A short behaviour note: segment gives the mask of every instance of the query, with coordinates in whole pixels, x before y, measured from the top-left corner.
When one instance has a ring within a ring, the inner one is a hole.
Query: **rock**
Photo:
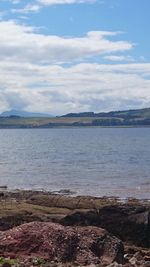
[[[124,265],[120,264],[117,264],[119,263],[116,262],[112,263],[106,267],[122,267]]]
[[[111,233],[119,237],[124,241],[129,241],[133,244],[138,245],[136,246],[150,247],[150,211],[147,207],[141,206],[119,205],[106,206],[97,210],[92,210],[84,213],[82,212],[77,212],[67,216],[62,219],[61,223],[65,225],[92,225],[101,227],[107,229]]]
[[[135,266],[137,262],[137,259],[134,257],[136,256],[132,257],[129,261],[131,265]]]
[[[1,266],[4,267],[10,267],[12,266],[8,263],[5,263]]]
[[[34,221],[43,221],[44,217],[40,216],[32,215],[32,213],[25,211],[23,212],[21,212],[17,214],[16,212],[16,214],[7,216],[0,218],[0,231],[5,231],[11,229],[13,227],[20,225],[24,223],[26,223]]]
[[[82,266],[92,264],[101,264],[106,266],[110,264],[115,261],[118,263],[123,263],[123,255],[124,251],[122,242],[117,238],[111,235],[105,230],[100,228],[94,227],[65,227],[59,224],[52,223],[36,222],[25,224],[20,226],[4,232],[0,232],[0,255],[7,257],[27,257],[31,256],[38,257],[45,259],[49,261],[60,262],[75,262],[77,264]]]
[[[150,256],[145,256],[144,259],[145,261],[149,261],[150,263]]]
[[[139,247],[138,249],[137,247],[137,251],[132,254],[125,254],[124,257],[126,264],[122,266],[125,267],[150,267],[148,261],[145,260],[148,259],[148,258],[150,254],[150,250],[148,249],[146,249],[144,250]],[[128,250],[133,252],[134,251],[135,251],[134,247],[132,251],[132,248],[128,248]],[[125,250],[127,249],[125,246]]]

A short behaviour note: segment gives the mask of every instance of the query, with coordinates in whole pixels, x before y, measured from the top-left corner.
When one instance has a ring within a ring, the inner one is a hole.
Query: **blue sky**
[[[134,108],[150,107],[150,56],[149,52],[150,36],[149,31],[150,19],[149,15],[150,5],[150,1],[146,0],[29,0],[1,0],[0,5],[0,66],[1,70],[0,79],[0,110],[1,112],[7,109],[20,109],[38,112],[47,112],[53,114],[61,114],[69,112],[92,111],[103,111]]]

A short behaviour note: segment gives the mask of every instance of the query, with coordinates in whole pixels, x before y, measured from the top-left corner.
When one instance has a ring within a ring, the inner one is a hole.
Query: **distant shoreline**
[[[128,126],[130,125],[115,126],[111,125],[112,126],[102,126],[98,125],[96,126],[90,125],[92,126],[88,125],[77,126],[76,124],[76,126],[72,125],[64,126],[57,125],[53,126],[46,126],[48,127],[42,126],[44,127],[40,126],[36,126],[38,127],[34,126],[34,127],[26,126],[22,127],[18,126],[3,126],[3,128],[0,124],[0,130],[15,130],[13,129],[20,130],[24,130],[29,129],[27,130],[31,129],[30,130],[34,129],[38,130],[39,129],[69,129],[73,128],[77,129],[82,128],[109,128],[107,129],[112,128],[116,129],[123,128],[150,128],[150,125],[132,125]]]
[[[56,116],[54,117],[46,115],[41,117],[39,113],[31,113],[20,111],[14,110],[2,113],[0,117],[0,129],[11,129],[11,128],[15,129],[24,128],[22,129],[29,128],[58,128],[83,127],[115,127],[119,128],[126,127],[150,127],[150,108],[143,109],[128,110],[118,111],[102,112],[98,113],[90,112],[73,113],[69,113],[65,115],[61,116]]]
[[[16,117],[0,117],[0,129],[26,129],[53,128],[73,128],[71,127],[78,128],[90,127],[113,128],[137,128],[146,127],[146,128],[150,127],[150,123],[149,119],[130,119],[114,118],[92,117],[68,117],[44,118],[36,117],[32,118]]]

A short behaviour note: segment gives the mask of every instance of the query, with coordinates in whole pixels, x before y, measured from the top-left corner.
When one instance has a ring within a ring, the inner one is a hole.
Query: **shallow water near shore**
[[[144,198],[150,198],[150,128],[100,128],[91,128],[31,129],[22,129],[0,130],[0,185],[7,185],[9,189],[31,189],[36,190],[41,189],[49,191],[56,191],[66,189],[73,191],[76,195],[107,196],[117,196],[123,198],[129,197]]]

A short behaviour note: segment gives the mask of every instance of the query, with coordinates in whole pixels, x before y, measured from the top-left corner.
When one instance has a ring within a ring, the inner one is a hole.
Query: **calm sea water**
[[[70,128],[68,129],[33,129],[11,130],[0,130],[0,185],[6,185],[11,189],[42,189],[52,191],[63,189],[69,189],[79,195],[110,196],[150,198],[150,128]]]

